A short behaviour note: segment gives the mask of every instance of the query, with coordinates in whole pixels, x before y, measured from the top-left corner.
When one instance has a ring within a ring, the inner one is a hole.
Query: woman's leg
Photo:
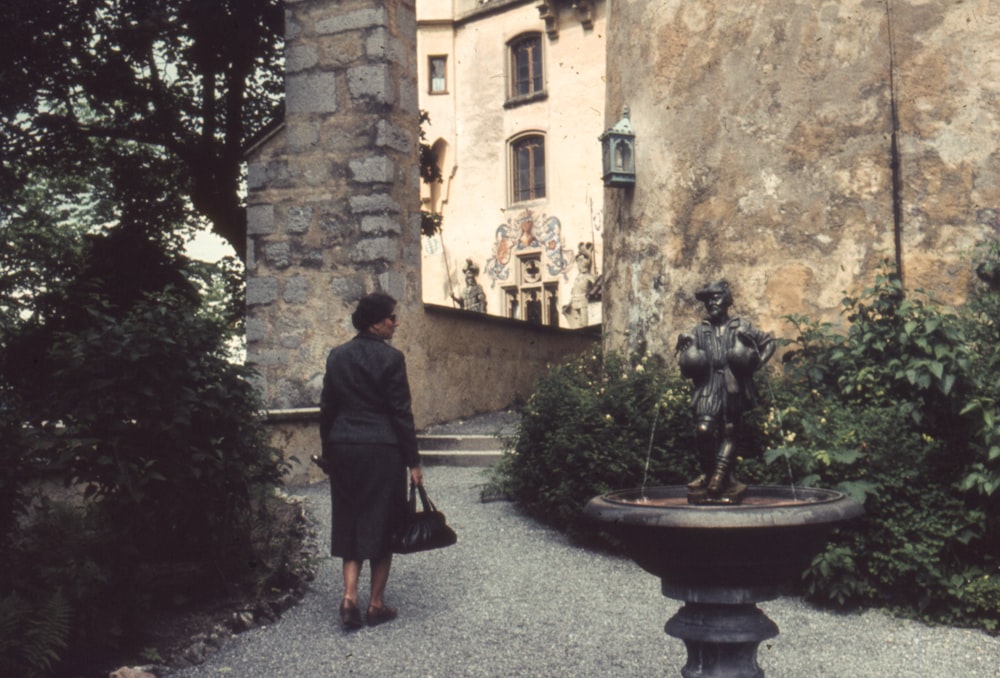
[[[371,595],[369,603],[370,607],[380,608],[384,606],[384,595],[391,567],[392,559],[392,553],[390,553],[379,559],[373,559],[371,562]]]
[[[344,594],[343,598],[345,602],[353,603],[356,606],[358,599],[358,582],[363,561],[343,559]]]
[[[398,614],[397,610],[384,604],[384,594],[391,566],[392,554],[391,553],[381,558],[371,560],[372,577],[371,586],[371,596],[367,613],[367,622],[369,626],[373,626],[392,621]]]
[[[361,627],[363,623],[360,610],[357,604],[358,588],[358,581],[362,564],[362,561],[344,559],[343,564],[344,588],[344,596],[340,606],[340,612],[341,622],[346,630],[355,630]]]

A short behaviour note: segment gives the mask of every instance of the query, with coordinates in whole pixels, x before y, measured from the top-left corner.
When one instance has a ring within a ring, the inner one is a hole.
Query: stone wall
[[[413,0],[286,0],[286,114],[283,125],[254,148],[249,157],[247,333],[248,362],[261,373],[259,386],[269,410],[297,410],[296,416],[275,418],[275,442],[304,461],[319,445],[306,421],[315,416],[327,351],[355,334],[348,317],[364,293],[381,290],[397,298],[401,324],[393,343],[406,353],[418,427],[507,406],[518,397],[526,397],[546,364],[593,344],[594,337],[515,324],[493,324],[475,314],[433,314],[421,304],[416,70],[415,21]]]
[[[881,259],[900,257],[907,286],[928,288],[948,302],[963,300],[971,272],[963,255],[977,240],[1000,229],[1000,158],[995,141],[1000,134],[996,103],[1000,97],[1000,10],[989,0],[958,3],[929,0],[806,2],[782,0],[754,3],[615,0],[608,18],[608,123],[627,104],[636,133],[637,183],[634,190],[609,191],[606,200],[606,345],[669,352],[678,333],[701,314],[692,292],[707,280],[726,277],[734,284],[736,310],[781,335],[791,331],[782,315],[802,312],[827,320],[838,320],[842,294],[871,284]]]

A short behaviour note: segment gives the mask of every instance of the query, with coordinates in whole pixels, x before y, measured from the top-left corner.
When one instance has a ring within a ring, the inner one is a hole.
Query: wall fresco
[[[507,222],[497,227],[491,256],[486,265],[486,272],[491,280],[491,288],[496,286],[496,282],[505,282],[509,280],[511,273],[510,263],[516,252],[539,248],[543,251],[546,269],[550,277],[568,278],[567,271],[572,261],[573,250],[564,247],[561,222],[557,217],[526,210],[509,216]]]

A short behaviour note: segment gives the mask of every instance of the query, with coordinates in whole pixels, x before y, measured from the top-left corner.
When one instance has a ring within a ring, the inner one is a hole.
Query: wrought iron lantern
[[[635,184],[635,136],[629,116],[629,109],[626,105],[623,111],[623,116],[618,122],[599,137],[602,145],[603,167],[603,182],[606,187],[616,187],[631,186]]]

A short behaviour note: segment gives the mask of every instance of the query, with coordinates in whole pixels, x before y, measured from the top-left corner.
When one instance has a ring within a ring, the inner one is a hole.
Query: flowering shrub
[[[844,310],[851,324],[846,335],[838,335],[831,327],[793,316],[798,336],[785,356],[786,374],[777,393],[772,417],[781,424],[770,432],[773,445],[764,460],[787,467],[800,484],[826,486],[845,491],[865,503],[866,516],[835,535],[826,551],[817,557],[805,577],[805,590],[815,599],[838,604],[882,605],[932,621],[978,625],[998,631],[996,602],[1000,599],[1000,533],[996,517],[1000,451],[990,452],[999,432],[995,424],[997,343],[982,339],[997,330],[990,316],[973,317],[974,302],[957,316],[904,291],[897,277],[888,269],[860,297],[844,299]],[[979,296],[985,304],[997,293],[981,290]]]
[[[577,523],[581,509],[590,498],[609,491],[649,484],[674,484],[688,481],[696,472],[692,453],[693,427],[687,405],[689,389],[679,375],[654,356],[630,361],[617,354],[602,355],[599,349],[550,369],[523,408],[517,437],[509,442],[504,457],[494,471],[494,481],[532,515],[578,534],[585,528]]]
[[[907,294],[888,267],[869,290],[844,300],[847,334],[801,316],[789,318],[798,333],[783,355],[784,371],[772,366],[756,375],[765,401],[747,416],[739,475],[746,482],[826,487],[841,490],[864,503],[866,515],[835,533],[827,549],[816,557],[802,580],[803,591],[815,601],[838,606],[875,605],[927,620],[1000,630],[1000,379],[999,277],[1000,245],[985,248],[994,282],[979,290],[959,313],[947,312],[916,294]],[[692,419],[688,403],[691,385],[660,357],[629,359],[596,351],[552,368],[523,408],[520,429],[494,473],[494,482],[534,516],[580,536],[589,528],[577,519],[590,497],[643,484],[681,484],[696,475]]]

